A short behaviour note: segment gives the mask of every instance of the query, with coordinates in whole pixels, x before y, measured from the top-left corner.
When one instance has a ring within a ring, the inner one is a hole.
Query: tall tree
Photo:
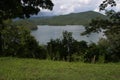
[[[70,61],[71,63],[72,59],[73,50],[72,45],[74,41],[75,41],[72,35],[72,32],[63,31],[65,32],[63,32],[63,36],[62,43],[63,49],[64,53],[63,51],[64,57],[64,59]],[[68,56],[68,60],[67,58]]]
[[[2,30],[3,30],[5,26],[4,27],[3,21],[7,19],[18,18],[16,17],[23,18],[28,18],[31,16],[29,15],[37,14],[40,10],[41,8],[46,9],[52,10],[54,5],[51,0],[0,0],[0,53],[2,53],[3,42],[2,35]]]
[[[113,10],[108,10],[110,11],[106,11],[106,15],[108,16],[108,19],[96,19],[92,20],[90,24],[88,24],[90,25],[86,27],[86,31],[82,34],[90,34],[92,32],[101,32],[99,31],[104,30],[104,32],[108,40],[110,45],[109,48],[109,55],[108,55],[109,57],[109,61],[120,61],[120,13],[119,11],[117,12]],[[105,0],[100,6],[100,10],[105,10],[105,9],[108,5],[109,4],[112,6],[116,6],[116,4],[114,0]]]
[[[13,22],[12,24],[12,21],[6,20],[8,21],[5,21],[6,26],[4,30],[2,31],[2,35],[4,42],[3,46],[4,44],[3,52],[5,53],[1,55],[4,56],[9,56],[20,57],[35,58],[43,59],[46,58],[46,54],[45,50],[41,45],[40,47],[37,41],[36,41],[34,37],[30,35],[30,30],[25,26],[20,26],[22,25],[18,26],[20,25],[16,26]]]

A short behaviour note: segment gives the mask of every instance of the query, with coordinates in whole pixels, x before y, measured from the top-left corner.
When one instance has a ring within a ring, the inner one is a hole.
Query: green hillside
[[[30,20],[37,24],[38,25],[88,25],[90,23],[91,19],[100,18],[104,19],[105,17],[106,19],[106,16],[97,12],[92,11],[88,11],[86,12],[76,13],[72,13],[67,15],[63,15],[51,17],[46,18],[48,17],[46,17],[42,18],[44,17],[31,18]]]

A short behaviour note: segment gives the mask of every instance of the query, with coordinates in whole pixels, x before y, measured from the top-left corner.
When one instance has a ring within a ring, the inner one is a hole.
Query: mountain
[[[66,15],[61,15],[57,16],[45,17],[46,16],[42,17],[38,17],[30,18],[29,20],[33,22],[38,25],[88,25],[92,19],[98,18],[102,18],[103,19],[108,18],[106,16],[100,13],[92,11],[88,11],[86,12],[77,13],[73,13]]]
[[[54,16],[56,15],[52,12],[41,12],[36,15],[31,16],[33,17],[45,17]]]

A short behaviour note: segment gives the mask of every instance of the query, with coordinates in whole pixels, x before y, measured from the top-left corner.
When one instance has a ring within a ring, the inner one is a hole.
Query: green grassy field
[[[22,59],[16,58],[6,57],[4,58],[0,58],[0,80],[120,80],[120,63],[115,63],[117,64],[112,63],[106,64],[89,64],[77,62],[73,62],[69,63],[70,62],[54,61],[45,60],[27,59]]]

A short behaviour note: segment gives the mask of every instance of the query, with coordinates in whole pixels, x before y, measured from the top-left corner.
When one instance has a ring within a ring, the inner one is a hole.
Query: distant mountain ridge
[[[87,12],[73,13],[67,15],[63,15],[48,17],[43,16],[45,17],[38,17],[30,18],[29,20],[33,22],[38,25],[88,25],[91,21],[92,19],[99,18],[103,19],[108,18],[106,16],[100,13],[92,11],[87,11]]]

